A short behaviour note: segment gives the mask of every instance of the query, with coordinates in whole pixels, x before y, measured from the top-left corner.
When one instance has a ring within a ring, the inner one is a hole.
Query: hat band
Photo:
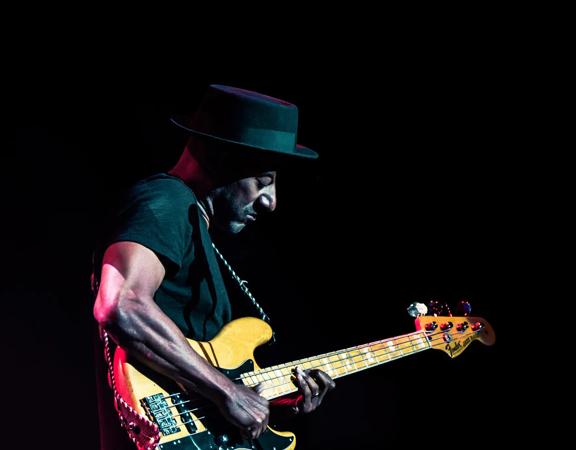
[[[293,152],[296,145],[296,137],[295,133],[285,131],[261,128],[249,127],[243,127],[239,129],[226,130],[226,134],[215,130],[205,130],[200,127],[191,130],[213,137],[241,144],[264,149],[283,152]]]

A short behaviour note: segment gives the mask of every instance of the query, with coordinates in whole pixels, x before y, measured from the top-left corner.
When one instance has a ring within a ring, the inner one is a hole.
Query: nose
[[[275,189],[271,188],[266,192],[262,192],[258,199],[259,201],[260,207],[267,211],[272,212],[276,209],[277,203]]]

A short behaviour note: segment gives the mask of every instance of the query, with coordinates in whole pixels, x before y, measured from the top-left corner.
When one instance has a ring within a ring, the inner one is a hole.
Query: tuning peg
[[[415,317],[415,318],[419,316],[426,315],[428,311],[428,309],[425,304],[417,302],[412,302],[407,309],[408,314],[413,317]]]
[[[466,316],[468,316],[471,312],[472,308],[470,302],[466,299],[464,298],[459,301],[457,305],[457,309],[461,315]]]
[[[428,301],[428,309],[432,315],[437,316],[442,314],[444,307],[438,300],[433,300]]]

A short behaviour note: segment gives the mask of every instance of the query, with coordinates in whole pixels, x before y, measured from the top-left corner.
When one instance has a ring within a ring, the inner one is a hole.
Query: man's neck
[[[207,197],[209,183],[200,183],[198,178],[179,164],[167,172],[171,175],[180,178],[183,182],[193,190],[197,198],[199,207],[208,227],[212,214],[211,203]]]
[[[198,204],[205,219],[208,224],[214,215],[213,204],[213,197],[215,185],[214,179],[205,168],[205,155],[206,149],[197,142],[190,140],[182,153],[178,162],[168,173],[179,178],[193,190],[198,200]]]
[[[198,160],[192,156],[188,148],[186,147],[177,163],[168,173],[179,178],[191,188],[199,198],[204,198],[212,188],[213,184],[212,180],[208,175]]]

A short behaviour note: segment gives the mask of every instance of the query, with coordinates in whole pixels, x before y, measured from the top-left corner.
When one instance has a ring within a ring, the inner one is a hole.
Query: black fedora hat
[[[192,133],[245,147],[285,156],[310,159],[315,159],[319,156],[315,151],[301,145],[297,144],[298,112],[297,106],[291,103],[256,92],[224,85],[214,84],[210,85],[194,115],[188,118],[171,118],[172,123]]]

